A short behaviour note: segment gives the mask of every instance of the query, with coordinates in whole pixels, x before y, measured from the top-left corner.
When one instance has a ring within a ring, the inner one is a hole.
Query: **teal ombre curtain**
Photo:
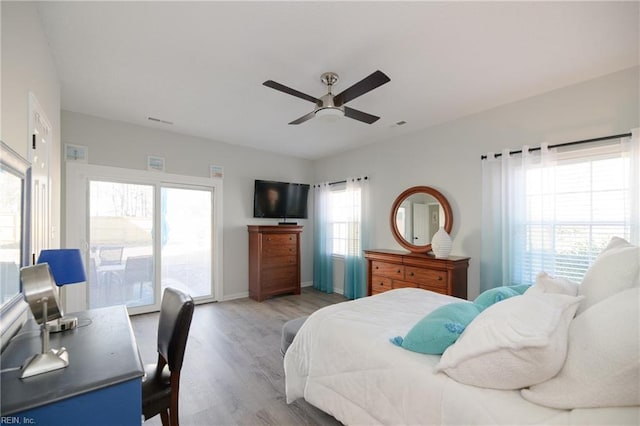
[[[523,157],[519,155],[511,155],[508,149],[504,149],[500,157],[496,157],[493,152],[488,154],[486,160],[482,160],[482,219],[481,242],[482,247],[480,259],[480,292],[496,287],[505,285],[520,284],[512,281],[512,267],[515,258],[520,251],[514,247],[515,241],[511,237],[514,233],[518,221],[522,221],[521,200],[526,194],[525,190]],[[529,150],[526,145],[522,151],[528,154]]]
[[[366,276],[366,261],[364,257],[363,249],[368,248],[368,237],[370,233],[370,227],[368,211],[369,201],[369,181],[367,177],[361,178],[353,178],[347,179],[346,186],[346,194],[352,201],[346,204],[351,205],[347,217],[348,222],[347,231],[349,234],[347,240],[347,248],[345,257],[344,296],[350,299],[356,299],[367,295]]]
[[[314,185],[314,259],[313,268],[314,278],[313,287],[321,291],[329,293],[333,293],[333,270],[332,247],[332,227],[330,223],[329,200],[329,193],[330,191],[328,182]]]

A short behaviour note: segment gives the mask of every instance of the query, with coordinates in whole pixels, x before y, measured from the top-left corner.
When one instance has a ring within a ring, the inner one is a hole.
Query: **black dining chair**
[[[158,359],[156,364],[145,365],[145,377],[142,383],[142,410],[145,420],[160,414],[163,426],[175,426],[179,425],[178,412],[180,374],[184,358],[187,340],[194,309],[194,303],[191,296],[173,288],[165,288],[163,295],[158,326],[158,337],[157,341]]]
[[[124,248],[123,246],[103,246],[99,248],[98,252],[99,266],[118,265],[122,263],[123,252]]]
[[[153,280],[154,269],[153,260],[153,256],[149,255],[143,255],[141,256],[131,256],[126,259],[124,271],[124,283],[126,290],[127,297],[133,297],[133,286],[138,285],[138,299],[143,299],[143,288],[146,283],[150,283],[152,286]]]

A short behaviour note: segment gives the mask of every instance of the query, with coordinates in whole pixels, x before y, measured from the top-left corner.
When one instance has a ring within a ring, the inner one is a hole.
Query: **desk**
[[[1,377],[0,414],[4,423],[51,425],[141,425],[141,382],[144,370],[125,306],[115,306],[71,314],[78,317],[80,328],[51,335],[50,346],[58,349],[64,346],[69,353],[69,367],[24,379],[20,379],[21,370],[5,371]],[[30,320],[9,344],[1,356],[1,368],[5,370],[22,365],[27,357],[41,351],[41,341],[34,322]]]

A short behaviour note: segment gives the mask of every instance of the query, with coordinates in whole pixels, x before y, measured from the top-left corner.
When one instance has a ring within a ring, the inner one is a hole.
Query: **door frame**
[[[205,178],[165,173],[154,171],[134,170],[108,166],[103,166],[72,162],[66,162],[65,225],[66,247],[78,247],[83,254],[86,268],[89,257],[89,242],[88,238],[89,226],[89,181],[96,180],[154,185],[154,194],[158,197],[161,186],[177,185],[208,188],[212,190],[213,197],[212,220],[212,262],[213,298],[195,298],[194,303],[203,303],[221,300],[223,293],[223,247],[222,222],[223,178]],[[86,283],[62,287],[61,298],[64,309],[68,311],[79,311],[88,309],[88,295]],[[150,311],[149,309],[129,308],[130,315]],[[159,277],[160,262],[156,262],[156,277]],[[153,213],[159,217],[160,211]],[[156,302],[159,308],[159,297]]]
[[[30,263],[35,264],[40,251],[51,247],[55,230],[52,223],[51,190],[52,181],[51,172],[51,152],[53,140],[53,129],[50,121],[34,93],[29,91],[28,114],[29,133],[27,150],[28,154],[28,160],[31,164],[30,195],[31,210],[30,255]],[[38,129],[40,125],[45,131],[45,135],[39,135]],[[38,146],[38,154],[42,157],[36,161],[36,146]],[[37,176],[41,176],[44,182],[40,181]]]
[[[419,246],[430,244],[430,240],[428,220],[428,204],[424,203],[412,203],[412,239],[410,240],[411,244]]]

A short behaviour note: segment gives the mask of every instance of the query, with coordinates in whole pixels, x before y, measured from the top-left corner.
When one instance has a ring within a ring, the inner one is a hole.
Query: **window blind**
[[[620,144],[577,149],[564,152],[558,152],[551,164],[542,164],[528,168],[525,174],[525,216],[524,221],[525,247],[521,271],[515,271],[515,275],[531,283],[535,281],[536,274],[543,270],[577,282],[582,280],[589,266],[613,236],[629,239],[630,235],[632,193],[629,182],[630,158]]]

